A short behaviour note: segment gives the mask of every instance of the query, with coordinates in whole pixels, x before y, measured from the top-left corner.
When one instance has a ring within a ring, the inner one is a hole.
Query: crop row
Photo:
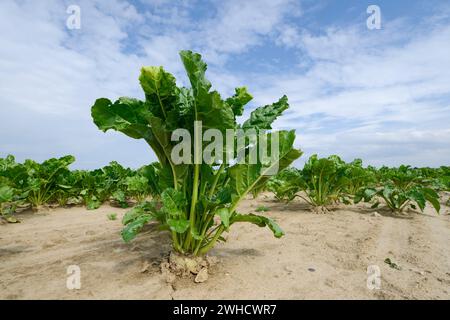
[[[12,216],[14,212],[28,208],[36,210],[43,205],[54,206],[85,205],[89,210],[96,209],[106,201],[110,201],[114,204],[123,207],[127,207],[133,202],[142,202],[146,197],[160,193],[156,182],[158,173],[159,163],[144,166],[137,170],[125,168],[116,162],[112,162],[107,166],[92,171],[82,170],[70,170],[69,166],[75,161],[74,157],[69,155],[58,159],[54,158],[38,163],[32,160],[26,160],[22,163],[17,163],[11,154],[5,158],[0,158],[0,215],[9,222],[17,222],[18,220]]]
[[[279,201],[290,202],[296,197],[301,198],[317,210],[324,210],[328,207],[339,203],[350,204],[363,201],[371,203],[373,208],[377,207],[382,203],[398,214],[408,208],[423,210],[427,201],[438,211],[440,206],[438,193],[442,191],[450,191],[450,167],[443,166],[439,168],[415,168],[405,165],[395,168],[385,166],[378,168],[371,166],[363,167],[360,158],[348,163],[335,155],[325,158],[319,158],[313,154],[301,170],[290,166],[269,180],[265,189],[255,191],[254,196],[264,190],[272,192]],[[18,209],[32,208],[37,209],[42,206],[56,206],[85,205],[88,210],[96,209],[107,200],[114,205],[125,208],[144,201],[148,197],[158,198],[162,191],[158,185],[159,163],[153,163],[135,170],[125,168],[115,161],[102,168],[90,171],[86,170],[70,170],[69,167],[75,160],[73,156],[67,156],[38,163],[32,160],[27,160],[23,163],[17,163],[11,154],[5,158],[0,158],[0,212],[2,217],[11,222],[16,222],[13,213]]]
[[[382,202],[395,213],[401,213],[407,208],[424,210],[427,201],[438,213],[440,209],[439,191],[450,191],[450,167],[430,168],[413,168],[404,164],[397,168],[391,168],[384,166],[378,169],[372,166],[364,167],[360,159],[347,163],[337,156],[333,155],[327,158],[319,158],[313,154],[308,160],[302,169],[287,168],[268,181],[267,189],[275,194],[276,198],[282,201],[290,201],[299,196],[317,210],[325,211],[328,206],[340,203],[349,204],[363,202],[371,203],[372,208],[377,208]]]

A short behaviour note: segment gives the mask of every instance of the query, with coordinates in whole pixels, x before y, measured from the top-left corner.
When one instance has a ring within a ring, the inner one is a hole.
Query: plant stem
[[[175,250],[183,253],[183,251],[179,244],[177,234],[175,231],[172,231],[172,239]]]
[[[189,248],[192,236],[190,231],[194,229],[195,227],[196,211],[196,207],[198,196],[199,173],[199,164],[195,164],[194,169],[194,175],[193,188],[191,204],[190,211],[189,219],[190,223],[190,230],[189,230],[184,244],[184,248],[188,249]]]
[[[223,162],[220,167],[216,173],[213,183],[211,187],[211,189],[209,193],[209,198],[211,198],[214,194],[215,189],[221,174],[223,171],[225,167],[225,165]]]
[[[213,247],[215,243],[219,238],[223,232],[224,231],[224,227],[225,226],[221,225],[214,236],[211,241],[199,250],[199,253],[202,255],[206,253]]]
[[[208,214],[210,215],[205,215],[207,216],[206,220],[203,225],[203,227],[201,231],[200,236],[203,236],[203,239],[205,239],[210,235],[205,235],[209,224],[211,220],[214,216],[214,214]],[[197,255],[198,252],[201,247],[203,240],[199,240],[197,244],[194,251],[194,255]]]

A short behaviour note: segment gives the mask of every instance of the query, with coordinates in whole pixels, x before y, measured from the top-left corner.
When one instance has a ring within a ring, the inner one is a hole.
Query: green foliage
[[[297,194],[301,189],[302,182],[301,177],[301,173],[298,169],[294,168],[286,168],[270,179],[267,184],[268,190],[274,193],[275,197],[280,201],[292,201],[297,195]]]
[[[387,258],[383,261],[387,264],[392,268],[397,270],[401,270],[401,268],[397,263],[393,262],[390,258]]]
[[[349,183],[349,180],[346,175],[347,166],[344,161],[337,156],[333,155],[327,158],[318,158],[317,155],[312,155],[305,164],[301,171],[300,188],[306,195],[306,197],[300,196],[314,207],[319,206],[327,206],[340,201],[347,202],[345,195],[345,191]]]
[[[58,159],[54,158],[44,161],[41,165],[31,160],[26,160],[24,164],[27,171],[28,177],[26,183],[27,200],[33,207],[37,207],[49,202],[55,194],[59,187],[57,183],[59,175],[67,174],[69,171],[68,166],[74,162],[75,158],[72,156],[66,156]]]
[[[438,213],[440,208],[438,191],[446,190],[446,182],[449,176],[449,167],[431,168],[413,168],[403,165],[398,168],[390,168],[385,166],[378,169],[370,166],[364,169],[361,159],[357,159],[347,164],[337,156],[333,155],[327,158],[320,159],[314,154],[307,162],[302,170],[290,168],[284,170],[269,180],[268,189],[273,192],[278,200],[292,201],[297,196],[304,199],[313,206],[326,206],[336,202],[349,203],[349,199],[353,198],[354,204],[362,201],[371,202],[374,208],[380,204],[378,199],[383,199],[386,204],[392,211],[401,212],[407,207],[418,208],[423,211],[427,202],[433,206]],[[305,196],[298,192],[303,192]]]
[[[90,210],[96,209],[107,200],[122,207],[128,207],[131,200],[139,201],[147,198],[160,199],[163,189],[171,186],[172,179],[171,170],[163,169],[158,162],[133,170],[123,167],[116,162],[112,162],[107,166],[93,171],[79,170],[70,171],[66,168],[57,169],[57,173],[50,180],[43,179],[47,171],[51,171],[48,164],[54,162],[54,168],[58,168],[59,159],[51,159],[40,164],[30,160],[17,164],[11,154],[4,158],[0,158],[0,216],[9,222],[19,222],[13,214],[18,210],[32,206],[30,192],[30,180],[40,177],[47,182],[46,194],[51,195],[44,204],[67,206],[84,204]],[[430,168],[413,168],[409,166],[401,166],[397,168],[382,167],[378,169],[370,166],[363,168],[361,160],[357,159],[345,165],[345,177],[341,193],[342,199],[353,198],[356,203],[363,201],[370,202],[375,207],[379,206],[382,199],[394,212],[401,212],[407,207],[423,209],[427,202],[437,209],[439,204],[438,192],[447,191],[450,174],[450,167]],[[274,193],[279,201],[292,201],[304,188],[303,171],[295,168],[287,168],[270,178],[267,184],[258,184],[250,192],[256,194],[265,188]],[[232,195],[228,186],[219,190],[213,202],[220,204],[230,202]],[[224,210],[218,209],[217,214],[228,228],[229,220]],[[225,182],[224,178],[232,180],[222,173],[217,180],[216,188]],[[208,171],[202,166],[203,173],[207,175],[218,171]],[[448,193],[441,202],[449,205]],[[200,201],[208,201],[204,196],[199,196]],[[207,191],[208,184],[203,184],[203,191]],[[200,239],[197,230],[192,236]],[[71,156],[61,158],[63,162]],[[147,186],[143,183],[146,178]],[[167,224],[165,229],[170,230]]]
[[[0,218],[2,218],[8,222],[12,223],[19,222],[19,221],[11,215],[14,213],[16,207],[15,196],[15,190],[12,188],[6,185],[2,186],[0,186]]]
[[[259,206],[254,210],[257,212],[266,212],[270,210],[266,207],[267,206],[262,205],[260,206]]]
[[[148,179],[143,176],[141,176],[135,175],[137,176],[128,177],[126,178],[125,183],[127,187],[127,191],[129,192],[131,196],[135,198],[137,201],[141,202],[146,199],[145,198],[148,193],[149,186],[149,182]]]
[[[50,202],[55,199],[57,194],[63,192],[66,187],[59,183],[62,176],[70,173],[68,166],[76,160],[73,156],[66,156],[58,159],[54,158],[47,160],[40,164],[32,160],[27,160],[22,164],[16,163],[14,157],[10,155],[4,159],[0,159],[0,180],[2,185],[6,185],[14,189],[14,197],[13,202],[8,202],[15,207],[18,202],[27,202],[34,208]]]
[[[376,175],[374,171],[370,169],[367,169],[362,166],[362,159],[356,159],[348,164],[346,164],[345,173],[344,172],[346,179],[345,183],[344,192],[349,196],[354,196],[363,189],[373,185],[376,183]]]
[[[64,206],[84,204],[88,210],[97,209],[103,203],[109,200],[122,207],[128,207],[130,199],[140,200],[150,196],[157,196],[158,189],[157,182],[159,178],[159,164],[151,164],[134,171],[123,167],[115,161],[102,168],[91,171],[81,170],[70,171],[68,167],[75,160],[73,156],[67,156],[57,159],[50,159],[41,163],[26,159],[23,163],[16,163],[13,156],[9,155],[5,158],[0,158],[1,215],[12,222],[12,214],[20,207],[31,207],[35,208],[42,205],[55,205]]]
[[[115,221],[113,220],[117,220],[117,214],[115,213],[109,213],[111,214],[107,214],[107,215],[108,220]]]
[[[175,78],[161,67],[142,67],[139,80],[145,95],[145,101],[129,98],[120,98],[114,102],[104,98],[97,99],[92,108],[92,116],[95,124],[103,131],[112,130],[119,131],[132,138],[145,140],[159,159],[158,176],[158,184],[153,186],[153,190],[161,195],[159,202],[144,202],[125,215],[123,222],[125,226],[121,234],[125,241],[130,241],[151,221],[159,222],[160,228],[171,231],[174,249],[180,253],[204,254],[222,239],[222,235],[234,222],[249,222],[261,226],[268,226],[278,238],[283,233],[274,222],[267,218],[254,215],[242,215],[235,212],[239,202],[248,194],[262,189],[269,178],[268,174],[274,168],[284,169],[300,156],[301,152],[293,148],[295,136],[294,131],[279,131],[279,160],[269,165],[263,164],[259,158],[257,164],[241,163],[230,165],[220,161],[217,154],[213,164],[179,164],[173,162],[171,155],[178,141],[171,141],[172,132],[179,128],[185,129],[194,137],[194,121],[202,121],[203,130],[216,129],[223,133],[228,129],[237,129],[241,127],[236,121],[236,117],[242,115],[244,107],[252,98],[245,88],[237,88],[234,96],[223,100],[217,91],[211,91],[211,83],[205,78],[206,66],[200,55],[189,51],[181,51],[180,55],[192,88],[177,87]],[[289,106],[285,96],[275,103],[258,108],[251,113],[250,119],[244,122],[241,128],[258,130],[259,134],[270,137],[270,133],[264,133],[264,129],[271,129],[271,124]],[[190,163],[194,163],[194,156],[202,153],[207,143],[192,143]],[[129,186],[133,185],[133,192],[142,187],[143,180],[138,182],[129,180]],[[220,217],[220,224],[215,225],[214,216]],[[245,146],[248,149],[256,148],[247,142]]]
[[[362,201],[373,203],[372,208],[379,207],[379,198],[383,199],[385,203],[393,212],[400,213],[409,206],[413,209],[419,208],[423,213],[423,211],[427,202],[431,204],[435,210],[439,213],[440,208],[439,197],[438,193],[433,189],[427,186],[429,181],[416,171],[408,166],[403,165],[398,168],[393,168],[381,167],[378,173],[378,179],[381,185],[377,187],[369,187],[362,190],[355,196],[355,203]]]

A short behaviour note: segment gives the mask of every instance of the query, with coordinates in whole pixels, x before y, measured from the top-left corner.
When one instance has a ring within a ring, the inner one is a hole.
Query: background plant
[[[159,165],[155,164],[146,165],[136,170],[125,168],[114,161],[102,168],[90,171],[86,170],[69,170],[69,166],[76,159],[72,156],[50,159],[41,163],[26,159],[23,163],[17,163],[11,154],[4,158],[0,158],[0,189],[1,211],[2,217],[10,222],[14,220],[13,215],[18,209],[35,208],[44,205],[48,205],[65,207],[72,205],[84,205],[90,210],[96,209],[103,203],[109,201],[127,208],[130,200],[143,199],[150,196],[158,197],[160,192],[157,186]],[[138,185],[134,181],[141,181]],[[145,185],[141,182],[145,181]]]
[[[242,116],[244,107],[252,98],[245,88],[237,88],[234,96],[223,100],[217,91],[211,91],[211,83],[205,78],[206,64],[201,60],[201,56],[190,51],[181,51],[180,55],[192,88],[176,87],[175,78],[161,67],[143,67],[139,80],[145,94],[145,101],[132,98],[123,97],[114,102],[105,98],[97,99],[92,109],[92,116],[97,126],[104,131],[111,129],[119,131],[133,138],[145,140],[155,153],[160,163],[159,180],[159,187],[162,191],[159,204],[154,202],[144,203],[127,213],[123,220],[125,227],[122,233],[124,239],[128,241],[135,237],[145,224],[151,221],[159,222],[162,228],[170,230],[174,249],[181,253],[204,254],[222,239],[222,233],[228,231],[231,225],[238,222],[251,222],[261,227],[268,226],[278,238],[284,234],[279,227],[269,218],[251,214],[241,214],[236,211],[239,203],[251,190],[260,190],[268,179],[267,173],[271,169],[263,165],[260,161],[256,164],[238,164],[230,165],[216,160],[212,163],[192,164],[175,164],[171,157],[172,150],[177,143],[170,140],[172,133],[176,128],[185,128],[194,137],[194,121],[202,121],[203,129],[214,128],[225,134],[225,129],[256,129],[263,135],[265,130],[270,130],[272,122],[288,107],[287,98],[283,97],[276,103],[258,108],[252,112],[250,118],[241,125],[236,122],[236,117]],[[278,162],[271,165],[284,169],[302,154],[292,146],[295,138],[294,131],[279,131],[280,157]],[[198,154],[206,147],[205,143],[192,144],[191,156]],[[219,216],[220,224],[214,225],[214,216]],[[247,143],[246,148],[253,148]]]
[[[355,196],[355,203],[362,201],[373,203],[372,208],[378,207],[380,203],[379,198],[383,199],[385,204],[395,213],[402,213],[408,206],[413,209],[419,208],[423,212],[427,202],[431,204],[438,213],[440,209],[439,196],[435,190],[427,186],[430,182],[420,174],[417,170],[413,169],[409,166],[402,165],[398,168],[392,168],[382,167],[378,173],[379,187],[369,187],[362,190]]]
[[[345,170],[344,174],[346,178],[345,183],[344,191],[348,197],[352,197],[359,193],[362,190],[370,186],[372,186],[377,183],[376,174],[373,168],[364,168],[361,159],[356,159],[351,162],[346,164],[345,165]]]
[[[272,192],[273,192],[277,200],[289,202],[293,200],[298,194],[301,190],[302,186],[302,181],[301,172],[295,168],[291,167],[283,170],[269,180],[267,184],[267,189]]]
[[[335,155],[330,156],[327,158],[318,158],[317,155],[312,155],[305,164],[301,171],[300,188],[305,194],[305,196],[301,195],[299,196],[314,207],[325,207],[341,201],[348,204],[348,201],[345,197],[345,191],[349,184],[349,179],[346,175],[346,164],[341,158]]]

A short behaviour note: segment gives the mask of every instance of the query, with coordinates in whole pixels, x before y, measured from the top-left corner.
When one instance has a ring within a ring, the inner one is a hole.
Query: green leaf
[[[169,73],[164,70],[162,66],[157,67],[155,66],[150,66],[141,68],[141,73],[139,79],[141,85],[146,95],[157,95],[159,98],[164,99],[174,94],[174,89],[176,86],[176,81],[174,77]]]
[[[362,196],[358,194],[354,196],[353,201],[356,205],[357,204],[362,201]]]
[[[135,220],[141,216],[147,214],[154,215],[155,211],[156,211],[155,202],[146,202],[148,201],[141,203],[136,206],[130,210],[126,212],[122,219],[122,224],[125,225]]]
[[[135,238],[141,230],[145,224],[154,219],[155,218],[151,215],[147,214],[143,214],[138,217],[131,222],[128,223],[123,229],[121,233],[122,237],[125,242],[128,242]]]
[[[255,210],[257,212],[265,212],[269,211],[269,208],[265,207],[267,206],[262,205],[258,206]]]
[[[220,130],[224,133],[226,129],[230,129],[235,127],[235,119],[232,107],[223,101],[217,91],[209,92],[212,84],[206,79],[205,74],[207,67],[205,63],[201,60],[201,55],[188,51],[181,51],[180,55],[191,84],[195,101],[195,120],[202,121],[202,125],[205,130],[212,128]]]
[[[301,189],[302,182],[302,178],[299,170],[295,168],[286,168],[278,173],[276,176],[270,178],[267,184],[267,189],[275,194],[276,198],[280,200],[285,200],[290,201],[294,199],[296,195]]]
[[[231,213],[230,213],[228,208],[221,208],[217,210],[215,214],[217,214],[220,218],[222,223],[226,229],[228,229],[230,224],[230,221],[229,221]]]
[[[115,213],[109,213],[111,214],[107,214],[107,218],[112,221],[116,220],[117,218],[117,214]]]
[[[384,186],[384,187],[382,191],[383,196],[388,199],[391,198],[392,193],[393,195],[394,190],[391,186],[388,185]]]
[[[372,188],[367,188],[364,190],[364,194],[363,194],[365,201],[369,201],[377,194],[377,190]]]
[[[251,164],[247,163],[243,164],[237,164],[229,168],[230,184],[235,195],[235,201],[239,200],[244,196],[267,181],[271,177],[267,174],[274,168],[278,167],[279,172],[280,171],[289,166],[294,161],[302,155],[301,151],[293,148],[293,144],[295,137],[295,131],[279,131],[279,158],[267,167],[264,167],[260,164]],[[237,203],[233,203],[234,207]]]
[[[178,90],[175,78],[161,67],[149,66],[151,67],[142,67],[139,79],[140,83],[146,95],[146,104],[150,111],[153,115],[166,121],[168,121],[167,125],[176,128],[177,116],[178,111],[176,109],[178,98]]]
[[[89,210],[93,210],[97,209],[101,206],[101,202],[98,200],[96,196],[90,196],[92,197],[88,197],[85,201],[86,201],[86,208]]]
[[[416,202],[418,205],[421,211],[423,211],[425,207],[426,204],[426,200],[424,195],[421,191],[420,189],[412,189],[408,194],[408,198]]]
[[[124,207],[128,206],[126,199],[126,197],[125,193],[121,190],[116,190],[112,195],[113,200],[117,201],[120,205]]]
[[[159,195],[162,193],[159,183],[161,167],[159,163],[157,162],[156,162],[149,165],[141,167],[138,171],[140,175],[141,175],[147,179],[148,183],[148,185],[149,193],[154,196]]]
[[[3,216],[3,218],[9,223],[20,223],[21,221],[17,219],[13,216],[9,215]]]
[[[126,178],[125,183],[127,186],[128,191],[145,193],[147,190],[149,182],[147,178],[146,177],[135,175],[137,176],[128,177]]]
[[[13,200],[14,193],[14,189],[8,186],[1,186],[0,189],[0,203],[9,202]]]
[[[272,220],[269,218],[263,216],[251,214],[244,215],[240,214],[235,214],[231,219],[230,224],[232,224],[238,222],[249,222],[258,225],[259,227],[263,227],[268,226],[269,228],[273,233],[276,238],[281,238],[284,234],[283,230]]]
[[[271,125],[277,117],[281,115],[283,111],[289,107],[288,100],[287,96],[284,95],[279,101],[270,105],[266,105],[258,108],[252,112],[249,119],[245,121],[242,127],[244,129],[249,129],[253,128],[261,130],[267,130],[272,128]]]
[[[401,267],[397,264],[393,262],[390,258],[387,258],[383,261],[387,264],[392,268],[394,269],[401,270]]]
[[[235,116],[240,116],[242,115],[244,110],[244,106],[250,101],[254,98],[247,92],[247,88],[245,87],[235,88],[235,94],[231,97],[226,100],[226,103],[231,106],[232,109]]]
[[[211,87],[211,83],[206,79],[205,74],[207,69],[207,65],[203,62],[200,54],[191,52],[190,50],[184,50],[180,52],[180,56],[191,84],[192,88],[194,92],[194,97],[200,94],[209,92]]]
[[[163,210],[171,217],[178,217],[184,215],[184,211],[186,204],[186,200],[183,193],[172,188],[168,188],[161,194],[161,198],[163,205]]]
[[[91,112],[92,118],[99,129],[105,132],[111,129],[121,132],[135,139],[143,139],[150,140],[152,136],[151,130],[146,119],[151,115],[141,100],[123,97],[117,100],[114,104],[108,99],[104,98],[97,99],[92,107]]]
[[[167,175],[168,180],[172,180],[170,186],[176,188],[175,181],[178,185],[182,183],[186,174],[187,174],[188,165],[184,164],[175,165],[172,161],[171,154],[174,145],[172,144],[171,139],[171,132],[166,128],[165,123],[162,119],[155,117],[151,117],[149,121],[152,127],[154,134],[154,139],[158,145],[158,147],[163,155],[159,157],[160,161],[163,166],[169,165],[171,170],[171,174]],[[162,172],[163,174],[167,174],[167,170],[166,172]]]
[[[423,188],[424,195],[427,201],[429,201],[437,212],[439,215],[440,209],[439,195],[433,189],[429,188]]]
[[[168,219],[167,222],[171,230],[181,234],[186,232],[189,227],[189,221],[185,219]]]
[[[204,238],[204,236],[201,236],[199,232],[195,229],[197,228],[193,228],[190,230],[192,237],[196,240],[201,240],[201,242]]]

